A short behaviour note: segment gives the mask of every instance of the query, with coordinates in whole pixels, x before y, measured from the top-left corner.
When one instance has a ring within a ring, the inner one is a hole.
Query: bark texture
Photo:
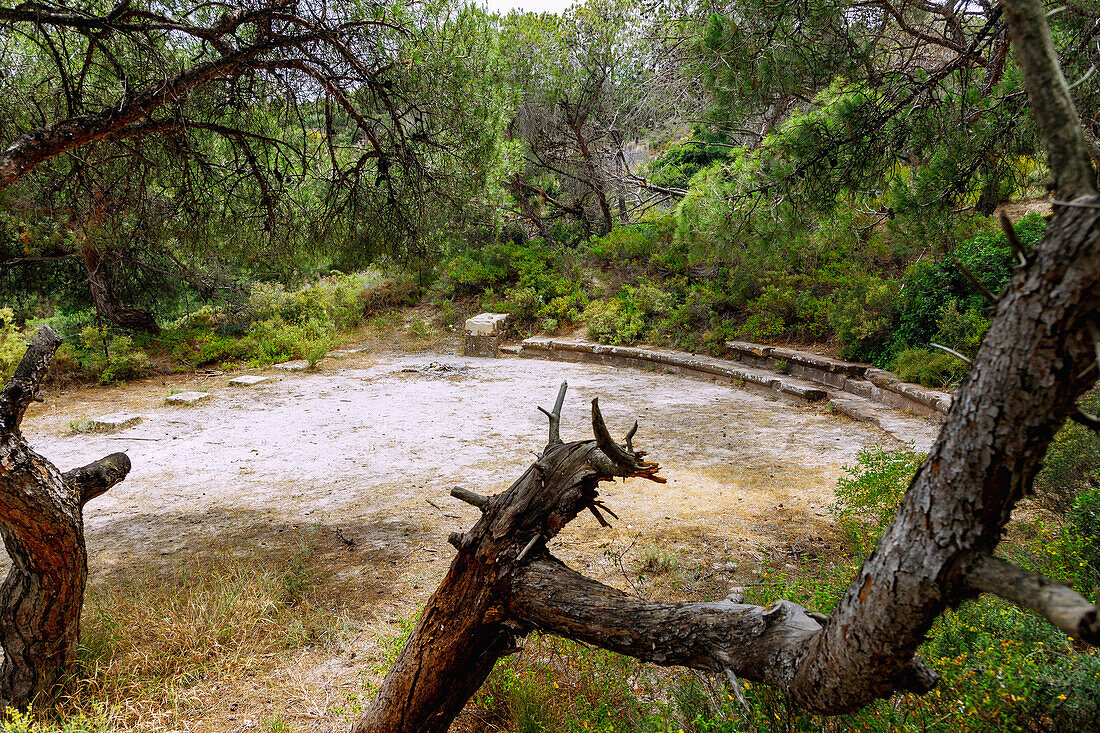
[[[45,326],[36,335],[12,378],[0,393],[0,533],[13,566],[0,587],[0,642],[5,656],[0,671],[0,706],[24,707],[41,695],[49,695],[69,676],[76,654],[80,617],[87,572],[82,519],[82,504],[122,480],[130,468],[129,459],[121,452],[64,474],[28,446],[20,430],[20,422],[61,339]]]

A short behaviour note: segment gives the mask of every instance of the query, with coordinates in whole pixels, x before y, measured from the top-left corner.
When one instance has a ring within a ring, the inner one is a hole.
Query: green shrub
[[[253,362],[258,365],[275,363],[295,359],[303,359],[309,361],[311,367],[315,366],[335,344],[335,331],[330,324],[315,320],[304,323],[287,324],[276,318],[254,323],[250,332],[256,343],[253,353]]]
[[[957,386],[966,375],[969,365],[954,356],[938,350],[917,348],[904,350],[897,354],[890,368],[902,381],[918,383],[932,388],[947,388]]]
[[[843,468],[848,475],[838,480],[835,504],[830,508],[858,556],[866,555],[875,545],[882,532],[894,518],[899,503],[910,483],[916,470],[924,460],[924,455],[916,453],[911,447],[889,452],[879,446],[859,450],[856,465]]]
[[[627,344],[651,337],[656,334],[655,323],[668,316],[673,304],[672,296],[652,283],[645,281],[636,286],[623,286],[615,296],[607,301],[592,301],[584,310],[583,319],[586,324],[588,336],[602,343]]]
[[[12,309],[8,308],[0,308],[0,385],[6,382],[12,374],[22,358],[26,350],[23,334],[16,326]]]
[[[1100,480],[1100,435],[1072,421],[1066,421],[1048,447],[1042,468],[1035,480],[1036,497],[1041,505],[1058,512],[1064,512],[1071,507],[1079,494],[1094,482]],[[1092,390],[1081,402],[1082,408],[1094,414],[1100,410],[1100,390]]]
[[[963,311],[959,311],[959,301],[952,300],[940,307],[936,333],[933,338],[936,343],[956,350],[970,357],[975,355],[990,324],[978,307],[972,306]]]
[[[641,264],[647,264],[652,261],[661,262],[666,257],[675,227],[674,219],[667,215],[654,221],[643,222],[626,226],[618,226],[602,237],[592,237],[588,243],[588,253],[596,261],[607,265],[618,266],[631,261]]]
[[[638,310],[630,308],[617,299],[606,301],[592,301],[583,313],[583,319],[586,325],[588,337],[601,343],[624,344],[632,343],[640,339],[645,329],[643,316]]]
[[[887,353],[893,338],[899,300],[899,285],[896,281],[870,276],[863,276],[855,279],[833,295],[829,322],[835,332],[842,356],[848,359],[872,362],[879,362]]]
[[[791,339],[814,339],[822,337],[826,331],[827,304],[797,279],[786,278],[783,282],[766,285],[758,296],[747,303],[745,309],[749,315],[746,321],[737,331],[737,336],[752,341],[770,341],[782,338]]]
[[[87,326],[80,333],[80,346],[75,351],[81,367],[101,384],[107,384],[148,375],[152,371],[148,355],[143,351],[135,347],[130,337],[110,330]]]

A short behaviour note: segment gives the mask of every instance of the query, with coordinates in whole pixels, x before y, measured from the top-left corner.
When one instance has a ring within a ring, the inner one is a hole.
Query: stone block
[[[112,413],[95,418],[91,420],[91,426],[96,431],[108,432],[131,427],[138,424],[142,421],[143,417],[137,414],[119,413]]]
[[[506,324],[509,314],[503,313],[483,313],[466,320],[465,325],[465,334],[470,335],[479,336],[498,335],[502,332]]]
[[[306,370],[309,366],[309,362],[305,360],[294,360],[272,365],[273,368],[285,371],[301,371]]]
[[[269,380],[270,377],[255,375],[242,375],[229,380],[228,384],[232,386],[252,386]]]
[[[484,356],[495,357],[499,356],[500,338],[506,324],[508,314],[490,313],[482,313],[465,321],[464,356]]]
[[[210,393],[194,391],[187,391],[170,395],[166,398],[166,402],[170,404],[183,405],[194,405],[210,397]]]

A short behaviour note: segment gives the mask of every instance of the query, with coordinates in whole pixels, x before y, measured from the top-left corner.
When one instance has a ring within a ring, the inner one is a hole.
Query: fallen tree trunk
[[[87,567],[82,516],[82,505],[124,479],[131,465],[126,455],[119,453],[62,474],[52,463],[31,449],[20,431],[20,423],[61,340],[50,328],[44,326],[36,335],[12,377],[0,393],[0,531],[12,566],[0,589],[0,641],[4,655],[0,673],[0,707],[24,708],[39,696],[51,694],[70,675],[76,654]]]
[[[1100,375],[1100,202],[1088,152],[1047,28],[1043,5],[1035,0],[1002,3],[1056,183],[1055,215],[1039,248],[1023,257],[929,457],[916,474],[894,520],[828,619],[782,600],[762,608],[729,603],[655,604],[635,599],[575,573],[545,553],[544,542],[582,509],[596,506],[595,485],[614,476],[656,476],[628,441],[625,450],[610,439],[593,402],[594,441],[562,445],[557,437],[561,400],[551,414],[551,440],[539,461],[505,493],[490,499],[465,497],[483,508],[484,517],[470,532],[453,539],[460,552],[367,714],[354,726],[357,732],[443,731],[515,638],[538,628],[660,664],[680,664],[765,682],[783,690],[808,711],[833,714],[852,711],[898,690],[928,691],[937,678],[914,654],[934,620],[948,608],[982,592],[992,592],[1044,616],[1085,643],[1100,645],[1100,613],[1095,605],[1068,588],[992,556],[1017,501],[1029,491],[1052,437],[1068,417],[1100,431],[1100,418],[1079,412],[1075,401]]]
[[[633,450],[632,440],[637,424],[628,433],[625,447],[612,440],[595,399],[592,405],[594,440],[564,443],[559,438],[560,417],[567,386],[563,384],[553,411],[542,410],[550,419],[550,439],[539,459],[505,492],[489,499],[459,488],[451,493],[481,509],[483,517],[470,531],[449,537],[458,552],[443,582],[428,602],[410,638],[381,687],[370,709],[354,726],[355,733],[444,732],[490,672],[496,660],[516,649],[516,640],[537,629],[571,638],[662,665],[680,665],[788,687],[812,642],[820,635],[824,617],[785,600],[763,607],[725,601],[713,603],[650,603],[582,576],[548,554],[545,543],[586,508],[604,525],[610,511],[598,498],[597,484],[618,477],[640,477],[663,483],[656,464],[644,462],[644,453]],[[918,691],[928,690],[936,678],[919,659],[910,659],[899,686]]]

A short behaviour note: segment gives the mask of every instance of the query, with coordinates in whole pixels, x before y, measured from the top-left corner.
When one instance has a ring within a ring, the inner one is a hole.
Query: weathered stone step
[[[736,358],[750,365],[772,369],[783,368],[792,375],[898,408],[931,417],[943,417],[950,408],[953,399],[951,394],[914,384],[903,382],[890,372],[863,364],[857,364],[798,350],[739,341],[727,341],[726,348]]]
[[[723,378],[735,383],[757,387],[791,396],[804,401],[814,402],[823,400],[828,396],[826,391],[811,383],[795,378],[778,375],[768,370],[750,367],[723,359],[687,353],[647,348],[607,345],[581,341],[546,338],[531,338],[523,341],[520,355],[534,355],[567,360],[580,360],[640,367],[659,365],[671,373]]]
[[[607,345],[578,340],[537,337],[525,340],[520,347],[507,352],[522,356],[593,362],[652,369],[656,366],[670,373],[728,380],[735,385],[765,390],[771,393],[807,402],[818,402],[828,399],[830,405],[843,415],[875,425],[900,442],[914,444],[917,450],[927,451],[932,442],[928,419],[899,410],[876,399],[874,394],[858,395],[839,389],[826,390],[813,381],[778,374],[770,369],[712,357],[654,348]],[[868,381],[845,376],[842,371],[832,371],[844,380],[865,384],[873,390],[883,391]]]
[[[211,397],[211,393],[195,391],[186,391],[170,395],[165,399],[168,404],[191,406],[197,404]]]
[[[243,375],[231,379],[227,382],[231,386],[253,386],[255,385],[271,379],[271,377],[255,375]]]

